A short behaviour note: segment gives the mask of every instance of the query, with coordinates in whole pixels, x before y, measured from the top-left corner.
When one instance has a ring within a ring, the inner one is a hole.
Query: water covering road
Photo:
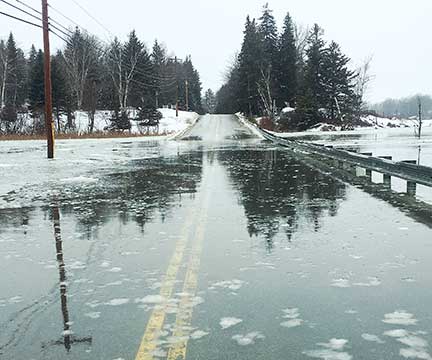
[[[43,159],[44,147],[42,142],[1,144],[0,168],[0,359],[261,359],[431,359],[432,245],[430,213],[418,219],[412,201],[396,200],[397,194],[374,191],[360,184],[354,184],[326,167],[261,141],[232,116],[205,116],[179,141],[145,140],[59,141],[59,159],[48,163]]]

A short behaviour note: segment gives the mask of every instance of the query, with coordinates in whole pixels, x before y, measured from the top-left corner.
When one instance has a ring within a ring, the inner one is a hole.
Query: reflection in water
[[[89,235],[93,229],[104,224],[114,216],[118,216],[124,224],[132,220],[136,222],[143,232],[146,223],[151,222],[155,215],[159,214],[163,222],[175,206],[181,206],[182,197],[186,194],[193,197],[201,180],[203,154],[198,152],[179,154],[174,157],[151,159],[132,161],[126,171],[115,173],[105,176],[97,182],[86,187],[78,186],[63,189],[59,199],[62,205],[62,211],[66,214],[74,214],[77,218],[80,227]]]
[[[64,345],[65,349],[69,352],[73,343],[87,343],[91,344],[92,340],[92,337],[79,338],[73,337],[72,333],[67,300],[67,284],[66,269],[64,259],[63,247],[61,233],[60,213],[58,205],[52,205],[52,215],[54,226],[54,232],[56,248],[56,254],[59,273],[60,297],[63,322],[63,340],[54,342],[55,345]]]
[[[320,229],[320,220],[326,210],[330,216],[336,216],[340,200],[345,198],[345,184],[315,169],[305,166],[284,152],[273,150],[271,151],[242,151],[236,152],[222,151],[218,154],[220,161],[226,166],[234,186],[239,192],[241,202],[245,209],[245,213],[248,220],[248,231],[251,236],[261,235],[266,238],[268,248],[272,249],[274,236],[279,232],[281,227],[285,228],[286,234],[290,242],[300,222],[304,220],[312,224],[315,231]]]

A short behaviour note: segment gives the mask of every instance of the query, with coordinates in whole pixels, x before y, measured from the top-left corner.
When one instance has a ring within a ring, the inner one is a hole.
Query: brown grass
[[[98,139],[121,138],[132,138],[143,137],[160,136],[169,135],[169,133],[162,133],[157,135],[151,134],[131,134],[127,132],[96,132],[89,134],[56,134],[55,137],[58,140],[86,139]],[[46,140],[46,135],[37,134],[31,135],[26,135],[13,134],[9,135],[0,135],[0,141],[17,141],[40,140]]]

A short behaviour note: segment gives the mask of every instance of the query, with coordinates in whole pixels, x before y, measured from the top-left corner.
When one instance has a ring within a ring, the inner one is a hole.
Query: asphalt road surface
[[[432,247],[431,220],[413,217],[409,203],[400,206],[338,176],[317,162],[313,163],[259,139],[233,116],[205,116],[180,139],[175,141],[131,140],[95,140],[60,142],[58,159],[47,164],[34,161],[16,169],[18,189],[11,186],[12,171],[20,159],[44,156],[43,143],[21,143],[2,153],[1,171],[9,171],[0,181],[0,248],[0,359],[167,359],[171,360],[268,359],[431,359]]]

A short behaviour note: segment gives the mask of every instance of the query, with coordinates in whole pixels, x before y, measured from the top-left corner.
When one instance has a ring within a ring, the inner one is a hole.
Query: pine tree
[[[216,98],[214,92],[211,90],[213,89],[209,89],[205,92],[204,101],[204,111],[211,114],[215,112],[216,102]]]
[[[355,72],[348,69],[348,65],[350,60],[347,56],[343,54],[338,44],[332,41],[329,46],[323,51],[323,72],[321,80],[323,84],[323,89],[325,92],[325,102],[324,106],[326,109],[327,119],[331,122],[340,122],[342,118],[353,114],[356,103],[356,97],[354,91],[354,81],[357,76]]]
[[[270,79],[270,87],[269,87],[272,98],[278,97],[279,86],[280,88],[278,73],[279,54],[278,43],[278,31],[275,19],[267,3],[263,8],[262,16],[259,19],[258,31],[261,38],[257,45],[258,46],[262,46],[261,59],[261,73],[262,71],[260,82],[261,83],[265,80]],[[271,104],[273,99],[269,99]]]
[[[167,59],[166,50],[159,44],[156,39],[153,46],[153,50],[151,55],[151,59],[153,67],[153,71],[155,75],[154,87],[155,105],[156,108],[160,107],[160,105],[164,104],[164,98],[165,100],[163,89],[165,86],[164,76],[165,77]]]
[[[251,116],[259,113],[260,105],[259,107],[260,99],[258,92],[258,84],[263,75],[263,70],[262,66],[263,52],[260,33],[258,31],[255,20],[251,20],[248,15],[246,22],[244,34],[244,38],[241,51],[239,55],[239,82],[238,86],[239,106],[239,110]]]
[[[281,107],[287,105],[294,107],[296,99],[298,82],[297,81],[297,55],[296,42],[294,32],[294,25],[289,13],[285,17],[283,30],[279,42],[279,55],[278,70],[279,94],[277,104]]]
[[[45,100],[44,93],[44,56],[42,50],[39,50],[34,58],[30,58],[29,69],[30,67],[29,79],[30,77],[29,86],[29,101],[30,109],[32,116],[34,120],[34,132],[39,133],[43,132],[44,128],[43,116]]]
[[[323,30],[316,24],[315,24],[308,39],[307,59],[304,71],[304,78],[302,92],[298,104],[298,111],[301,115],[302,119],[300,124],[298,124],[300,129],[306,129],[316,124],[322,119],[320,111],[325,103],[326,96],[322,81],[323,71],[323,55],[325,43],[323,39],[322,40]]]

